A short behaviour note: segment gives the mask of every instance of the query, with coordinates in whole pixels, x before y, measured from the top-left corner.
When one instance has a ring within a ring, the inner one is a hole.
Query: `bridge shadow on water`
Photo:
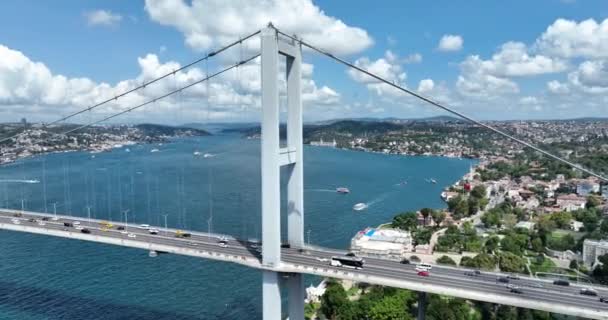
[[[89,320],[93,319],[106,320],[182,320],[191,319],[204,320],[245,319],[262,319],[260,307],[252,304],[250,300],[237,298],[227,303],[223,311],[212,314],[195,315],[166,311],[144,306],[123,304],[110,301],[72,295],[56,290],[40,288],[14,283],[0,281],[0,307],[4,306],[23,313],[40,315],[47,319]],[[201,314],[205,308],[205,301],[201,301]]]

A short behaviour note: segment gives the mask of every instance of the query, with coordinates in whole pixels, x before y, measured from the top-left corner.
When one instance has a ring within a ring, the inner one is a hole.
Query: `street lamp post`
[[[125,232],[123,233],[128,233],[128,226],[127,215],[129,211],[129,209],[124,210],[123,212],[125,216]]]
[[[52,220],[56,221],[60,218],[57,217],[57,203],[55,202],[53,203],[54,217],[53,216]]]
[[[308,237],[307,242],[310,247],[310,235],[311,231],[310,228],[307,232],[307,239]]]
[[[91,227],[91,207],[89,206],[87,206],[87,210],[88,220],[89,227]]]
[[[164,218],[165,232],[165,236],[169,235],[168,234],[167,222],[167,218],[168,214],[164,214],[163,216]]]

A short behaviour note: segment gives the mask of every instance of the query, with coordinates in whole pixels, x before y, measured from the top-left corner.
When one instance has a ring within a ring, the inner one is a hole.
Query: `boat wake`
[[[366,207],[370,207],[383,201],[387,198],[392,194],[396,192],[397,192],[397,190],[393,190],[393,191],[386,192],[381,194],[377,197],[370,201],[365,203],[368,206]]]
[[[333,189],[305,189],[305,191],[316,192],[329,192],[336,193],[336,190],[335,189],[331,190]]]
[[[29,180],[25,179],[0,179],[0,183],[17,183],[36,184],[41,182],[38,180],[33,179]]]

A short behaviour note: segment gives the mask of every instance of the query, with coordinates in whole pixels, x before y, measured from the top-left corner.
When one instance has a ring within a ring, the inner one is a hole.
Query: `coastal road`
[[[62,216],[58,216],[55,221],[53,215],[7,210],[0,210],[0,229],[42,234],[171,253],[237,263],[253,268],[272,270],[287,273],[303,273],[351,280],[433,293],[450,295],[470,299],[511,305],[598,319],[608,319],[608,303],[599,302],[600,295],[608,297],[608,287],[593,286],[599,296],[587,296],[579,294],[583,287],[575,284],[567,287],[553,285],[550,281],[524,277],[510,280],[511,284],[520,287],[524,293],[512,293],[504,283],[497,282],[497,278],[507,276],[504,274],[483,272],[476,276],[465,276],[466,269],[434,266],[429,277],[418,276],[414,265],[401,264],[397,261],[366,257],[364,267],[358,270],[331,266],[329,262],[332,256],[345,255],[345,251],[321,248],[282,248],[282,265],[273,267],[261,265],[260,244],[236,239],[229,236],[187,231],[192,235],[187,238],[177,238],[175,229],[158,228],[159,234],[151,235],[148,230],[135,224],[114,223],[113,228],[103,228],[100,220]],[[74,223],[79,222],[79,226],[88,229],[90,233],[83,233],[73,227],[65,227],[64,223]],[[227,239],[227,246],[220,246],[219,239]],[[117,230],[117,226],[123,226],[126,230]]]

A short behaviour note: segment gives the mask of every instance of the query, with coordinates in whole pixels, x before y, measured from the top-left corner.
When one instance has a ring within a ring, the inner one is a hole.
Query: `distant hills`
[[[141,133],[147,136],[206,136],[211,135],[208,131],[201,129],[184,126],[173,126],[154,124],[150,124],[145,123],[133,126],[142,132]]]

